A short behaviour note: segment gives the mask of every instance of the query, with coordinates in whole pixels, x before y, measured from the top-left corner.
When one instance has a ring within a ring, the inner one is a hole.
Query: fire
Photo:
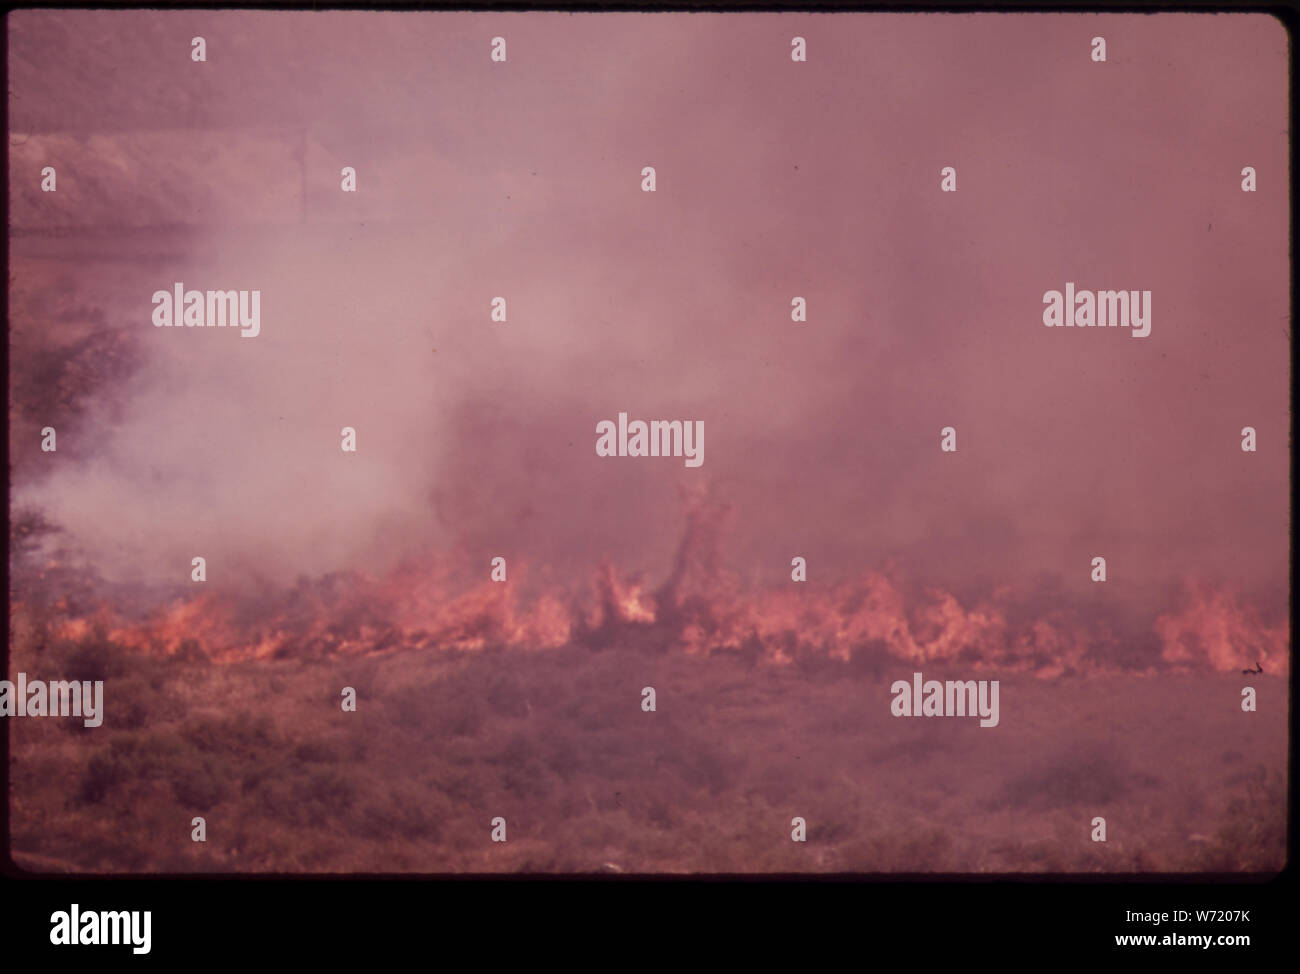
[[[872,570],[835,584],[789,583],[765,590],[745,589],[721,567],[718,549],[724,515],[698,504],[688,507],[686,531],[670,574],[657,589],[604,563],[586,583],[571,590],[529,578],[527,565],[513,565],[510,582],[457,583],[449,567],[462,559],[403,564],[380,579],[349,572],[299,581],[295,587],[250,600],[214,590],[166,605],[140,621],[122,620],[107,603],[85,617],[65,618],[59,634],[77,640],[99,630],[127,650],[227,662],[247,659],[381,653],[399,649],[472,651],[495,647],[534,651],[577,644],[600,648],[632,647],[700,654],[731,651],[776,665],[814,659],[921,665],[942,663],[1052,678],[1072,673],[1149,672],[1198,666],[1231,672],[1260,662],[1268,673],[1285,674],[1289,666],[1289,625],[1266,625],[1252,607],[1230,592],[1192,584],[1181,609],[1156,616],[1152,629],[1160,644],[1159,657],[1134,660],[1130,644],[1093,621],[1054,607],[1027,621],[1009,622],[1013,593],[1004,586],[977,603],[965,605],[951,593],[932,588],[909,600],[895,569]]]
[[[627,623],[652,623],[656,621],[653,598],[645,593],[643,584],[639,579],[623,582],[611,565],[606,564],[601,567],[596,584],[602,596],[602,604],[615,621]],[[593,628],[598,627],[604,620],[599,614],[593,621]]]
[[[1212,589],[1204,584],[1188,583],[1187,603],[1181,611],[1159,616],[1154,627],[1163,642],[1162,658],[1173,665],[1206,662],[1218,670],[1232,671],[1249,667],[1258,661],[1268,673],[1287,673],[1289,668],[1289,624],[1272,627],[1263,624],[1253,608],[1239,603],[1232,593]]]

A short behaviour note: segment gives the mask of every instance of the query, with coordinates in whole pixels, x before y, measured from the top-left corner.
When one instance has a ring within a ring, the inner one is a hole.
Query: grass
[[[1285,861],[1286,686],[1274,676],[1251,678],[1260,695],[1259,713],[1239,711],[1240,679],[1232,675],[1035,679],[991,672],[977,677],[1001,679],[1001,725],[985,729],[970,719],[894,718],[887,687],[909,667],[755,667],[739,657],[647,654],[628,649],[460,653],[409,651],[378,657],[267,661],[226,665],[128,656],[101,636],[77,642],[16,646],[10,668],[35,678],[104,678],[105,725],[87,730],[77,720],[34,719],[11,722],[11,847],[17,861],[36,871],[145,872],[626,872],[631,873],[1276,871]],[[347,714],[338,705],[345,685],[358,688],[358,710]],[[507,818],[508,843],[488,841],[494,816]],[[658,711],[641,711],[643,686],[656,687]],[[807,843],[789,839],[795,815],[807,821]],[[207,842],[189,839],[194,816],[206,819]],[[1107,841],[1091,841],[1093,817],[1106,818]],[[938,679],[974,675],[926,671]]]

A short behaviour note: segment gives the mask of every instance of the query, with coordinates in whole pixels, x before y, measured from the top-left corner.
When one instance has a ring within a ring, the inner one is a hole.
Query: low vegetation
[[[1243,715],[1237,702],[1241,680],[1222,675],[1041,680],[1002,675],[1002,720],[994,729],[968,719],[894,718],[889,713],[889,681],[911,675],[851,666],[764,666],[736,657],[646,653],[630,649],[460,653],[406,652],[383,656],[229,664],[129,656],[101,634],[74,641],[18,641],[11,670],[106,681],[104,726],[85,729],[76,718],[11,721],[11,851],[17,863],[35,871],[146,872],[696,873],[1277,871],[1285,860],[1286,687],[1277,677],[1259,676],[1260,712]],[[490,842],[491,819],[506,818],[508,842]],[[207,842],[190,841],[193,817],[206,819]],[[342,712],[340,691],[357,689],[357,712]],[[789,838],[795,815],[807,820],[807,842]],[[1106,819],[1107,841],[1090,840],[1094,816]],[[656,688],[656,712],[641,709],[642,687]]]

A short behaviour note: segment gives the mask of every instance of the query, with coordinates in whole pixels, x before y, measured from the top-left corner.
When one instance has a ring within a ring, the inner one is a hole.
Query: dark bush
[[[200,765],[190,765],[178,769],[171,781],[173,793],[179,803],[189,808],[206,811],[220,802],[222,798],[229,790],[223,781],[219,781],[212,763],[204,762]]]
[[[310,741],[300,744],[294,751],[294,756],[298,761],[306,763],[338,763],[340,759],[339,750],[332,744],[321,741]]]

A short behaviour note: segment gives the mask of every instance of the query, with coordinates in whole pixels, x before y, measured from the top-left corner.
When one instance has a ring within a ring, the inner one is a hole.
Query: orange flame
[[[778,665],[806,659],[898,661],[913,666],[942,663],[1051,677],[1072,673],[1135,670],[1131,651],[1121,665],[1122,642],[1096,626],[1056,609],[1014,626],[1008,619],[1011,590],[1000,588],[983,601],[966,607],[951,593],[931,588],[909,604],[893,571],[872,571],[833,586],[789,583],[764,591],[744,591],[720,566],[717,549],[726,510],[709,509],[697,499],[688,504],[686,532],[667,580],[651,592],[639,576],[625,577],[608,564],[602,565],[585,590],[572,593],[551,585],[525,603],[520,593],[529,590],[526,566],[513,565],[510,583],[486,581],[458,590],[446,573],[451,560],[422,565],[407,563],[379,580],[353,573],[300,581],[296,587],[252,607],[233,597],[210,592],[168,605],[142,622],[122,622],[106,604],[88,618],[67,618],[61,632],[76,640],[104,628],[113,641],[136,652],[199,656],[221,662],[281,656],[301,657],[411,649],[479,650],[494,646],[532,650],[582,644],[598,647],[642,646],[700,654],[733,650]],[[1147,671],[1195,666],[1234,671],[1259,661],[1269,673],[1286,674],[1289,664],[1289,623],[1269,626],[1233,593],[1192,584],[1182,609],[1157,616],[1153,629],[1161,645],[1160,657],[1147,660]]]
[[[1228,671],[1250,667],[1258,661],[1266,672],[1285,674],[1289,669],[1289,624],[1272,627],[1264,625],[1252,608],[1239,604],[1233,594],[1222,590],[1214,591],[1204,584],[1190,583],[1188,604],[1180,612],[1161,615],[1153,626],[1163,641],[1162,658],[1172,664],[1207,663],[1216,669]]]

